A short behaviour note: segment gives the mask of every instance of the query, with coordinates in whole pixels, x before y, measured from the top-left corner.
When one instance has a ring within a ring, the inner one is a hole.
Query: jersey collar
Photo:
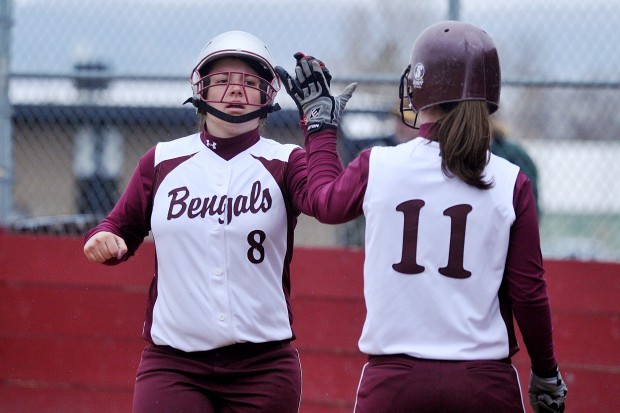
[[[429,140],[432,140],[432,130],[431,130],[434,125],[434,123],[425,123],[420,125],[418,136],[423,137]]]
[[[257,127],[256,129],[234,137],[228,138],[220,138],[212,135],[204,129],[201,133],[201,140],[205,146],[223,159],[228,160],[232,159],[233,157],[254,145],[260,138],[259,130]]]

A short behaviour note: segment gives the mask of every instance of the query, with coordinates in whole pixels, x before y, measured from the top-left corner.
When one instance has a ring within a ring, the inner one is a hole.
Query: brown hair
[[[205,127],[206,123],[206,114],[205,114],[201,112],[197,112],[198,118],[197,124],[196,125],[196,129],[200,134]]]
[[[442,160],[442,172],[449,177],[455,176],[461,179],[466,183],[481,189],[489,189],[494,185],[493,181],[484,181],[484,171],[489,159],[491,132],[491,127],[489,111],[485,102],[472,100],[453,103],[448,103],[439,105],[447,114],[435,123],[432,131],[434,139],[438,141]]]

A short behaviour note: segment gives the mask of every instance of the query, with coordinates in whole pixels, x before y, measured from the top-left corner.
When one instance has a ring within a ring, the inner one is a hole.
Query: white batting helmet
[[[274,70],[273,57],[263,42],[252,34],[242,31],[230,31],[221,34],[209,41],[199,54],[196,65],[192,71],[190,79],[194,99],[205,101],[206,77],[209,66],[213,61],[226,57],[234,57],[242,59],[250,65],[266,83],[261,88],[263,97],[261,106],[271,106],[280,87],[280,81]]]

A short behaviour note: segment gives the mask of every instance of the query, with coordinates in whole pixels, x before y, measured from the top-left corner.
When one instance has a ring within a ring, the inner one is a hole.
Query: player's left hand
[[[297,63],[295,70],[297,76],[293,79],[286,70],[279,66],[274,69],[282,81],[288,94],[292,97],[303,116],[307,127],[307,135],[328,127],[337,128],[346,105],[358,84],[354,82],[345,88],[342,94],[334,97],[330,91],[331,75],[323,63],[314,57],[297,53],[295,56]]]
[[[296,60],[296,67],[301,67],[301,60],[307,60],[309,61],[316,60],[319,64],[325,77],[328,86],[331,86],[332,77],[329,71],[325,65],[321,60],[317,59],[310,55],[306,55],[302,52],[298,52],[293,55]],[[274,68],[281,71],[278,73],[285,84],[285,88],[290,95],[291,91],[286,87],[292,85],[288,82],[284,82],[284,78],[291,78],[286,71],[280,67]],[[293,99],[297,107],[299,112],[300,118],[305,124],[305,117],[303,109],[299,101]]]
[[[562,413],[565,409],[565,401],[567,393],[567,387],[558,369],[556,377],[546,378],[542,378],[531,372],[529,384],[529,395],[530,403],[535,413]]]

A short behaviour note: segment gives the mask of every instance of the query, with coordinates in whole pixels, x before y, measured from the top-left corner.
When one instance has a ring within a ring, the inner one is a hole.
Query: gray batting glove
[[[294,80],[286,70],[279,66],[275,69],[283,83],[287,92],[293,99],[304,116],[304,120],[307,126],[307,135],[316,132],[326,127],[337,128],[346,105],[356,88],[358,83],[352,83],[345,88],[342,94],[334,97],[331,93],[329,83],[325,76],[329,72],[319,60],[308,56],[298,59],[295,69],[296,75]]]
[[[548,378],[542,378],[531,372],[529,384],[529,395],[530,403],[535,413],[562,413],[565,409],[565,401],[567,393],[567,387],[558,369],[556,377]]]

